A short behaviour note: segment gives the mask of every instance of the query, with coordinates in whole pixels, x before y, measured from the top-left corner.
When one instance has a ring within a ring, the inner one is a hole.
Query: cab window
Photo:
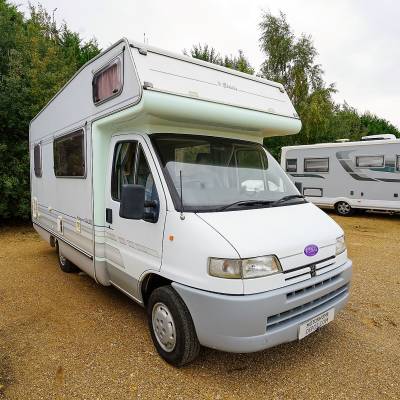
[[[113,200],[120,201],[122,185],[127,184],[136,184],[144,186],[145,190],[145,200],[148,201],[154,200],[158,201],[158,196],[153,177],[142,146],[135,141],[124,141],[116,144],[113,163],[111,185],[111,192]]]

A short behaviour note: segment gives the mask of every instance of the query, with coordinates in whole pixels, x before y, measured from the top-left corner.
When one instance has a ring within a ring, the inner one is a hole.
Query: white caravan
[[[61,270],[68,272],[81,269],[102,285],[113,285],[147,309],[150,332],[157,351],[169,363],[179,366],[195,359],[201,345],[230,352],[253,352],[286,342],[301,339],[332,320],[348,299],[352,264],[348,258],[342,229],[327,215],[303,198],[278,164],[262,146],[263,137],[298,133],[301,123],[282,85],[218,66],[123,39],[85,65],[31,122],[30,131],[32,204],[33,225],[42,237],[57,248]]]
[[[321,207],[334,208],[338,214],[346,216],[350,215],[357,209],[381,210],[395,212],[400,212],[400,140],[393,135],[373,135],[363,137],[361,141],[355,142],[348,141],[310,145],[282,147],[281,164],[301,192],[308,200]]]

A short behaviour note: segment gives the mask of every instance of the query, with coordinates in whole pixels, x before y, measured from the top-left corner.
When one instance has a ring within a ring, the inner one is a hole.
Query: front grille
[[[296,307],[287,311],[277,314],[271,316],[267,318],[267,326],[266,324],[267,332],[279,328],[295,319],[307,319],[308,316],[312,314],[318,314],[318,311],[328,308],[331,303],[332,305],[338,301],[346,296],[348,292],[348,286],[347,284],[319,298]]]
[[[312,291],[325,285],[333,283],[339,279],[341,274],[337,274],[329,278],[314,284],[301,289],[296,290],[292,292],[287,293],[287,299],[291,300],[296,297],[302,295],[307,294]]]
[[[336,258],[333,256],[314,263],[309,264],[299,267],[284,271],[284,279],[287,284],[292,284],[303,281],[309,279],[314,276],[318,276],[333,270],[339,266],[336,263]]]

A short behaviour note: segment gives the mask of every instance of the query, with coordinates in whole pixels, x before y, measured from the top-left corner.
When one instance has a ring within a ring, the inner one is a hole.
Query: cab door
[[[138,284],[141,276],[145,270],[159,270],[161,266],[163,233],[166,215],[166,202],[160,179],[149,147],[142,136],[131,134],[115,136],[111,140],[108,183],[106,191],[106,217],[105,254],[107,269],[111,283],[136,299],[141,300]],[[141,220],[124,219],[119,216],[121,189],[123,184],[138,184],[145,187],[145,201],[151,200],[157,203],[156,207],[145,209],[145,217]]]

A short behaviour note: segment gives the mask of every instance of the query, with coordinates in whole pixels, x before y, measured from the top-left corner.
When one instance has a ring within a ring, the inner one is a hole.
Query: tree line
[[[82,65],[101,51],[95,39],[83,41],[79,34],[70,30],[65,23],[58,27],[44,8],[30,6],[28,18],[14,5],[6,0],[0,0],[0,162],[0,219],[27,219],[30,215],[29,156],[29,122]]]
[[[327,85],[324,80],[324,72],[321,66],[315,61],[318,54],[310,35],[303,34],[298,37],[294,34],[284,13],[275,16],[269,12],[264,12],[259,25],[260,33],[260,47],[265,57],[257,76],[282,83],[291,99],[302,122],[302,129],[298,135],[269,138],[265,139],[264,143],[270,152],[279,159],[282,146],[328,142],[344,138],[352,140],[359,140],[363,136],[370,134],[390,133],[400,137],[400,131],[388,121],[369,112],[361,114],[347,103],[340,104],[334,103],[333,96],[337,91],[333,84]],[[255,74],[255,70],[240,49],[237,56],[221,56],[219,52],[211,46],[198,44],[193,46],[190,50],[185,52],[193,57],[238,70],[250,74]]]
[[[7,0],[0,0],[0,211],[0,220],[11,219],[27,219],[30,215],[29,156],[29,122],[73,75],[83,65],[101,51],[96,39],[83,40],[78,33],[69,29],[65,22],[58,26],[42,6],[30,6],[28,16],[24,15],[14,4]],[[326,85],[323,79],[323,70],[315,61],[317,53],[310,36],[295,37],[283,13],[275,17],[269,13],[263,13],[260,25],[260,46],[265,55],[265,60],[257,74],[268,79],[280,82],[285,86],[303,122],[301,134],[290,137],[270,138],[265,140],[266,147],[278,158],[281,146],[286,145],[329,141],[339,138],[359,139],[363,135],[371,133],[393,133],[399,136],[399,131],[387,121],[369,113],[361,115],[353,108],[346,104],[335,104],[331,96],[336,90],[333,85]],[[257,73],[241,49],[236,56],[222,56],[212,47],[206,44],[193,46],[186,54],[190,56],[238,70],[250,74]]]

